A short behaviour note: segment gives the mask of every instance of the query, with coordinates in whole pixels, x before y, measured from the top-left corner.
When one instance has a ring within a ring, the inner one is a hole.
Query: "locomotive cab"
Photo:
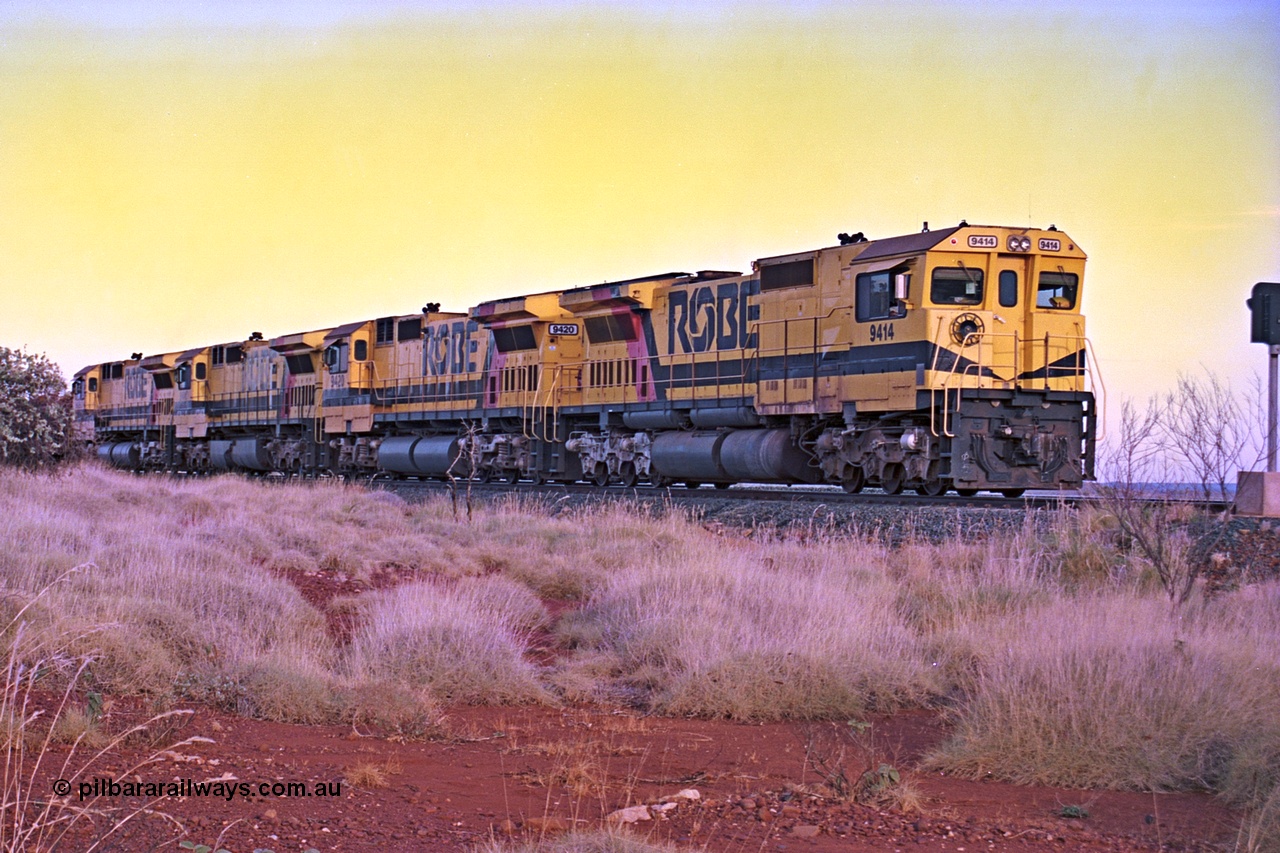
[[[514,483],[522,477],[576,479],[582,474],[575,458],[558,451],[565,438],[559,411],[564,406],[576,406],[581,396],[580,374],[581,338],[574,316],[559,306],[559,293],[553,292],[482,303],[471,310],[470,318],[490,334],[480,397],[484,433],[466,437],[462,449],[480,477],[500,477]]]
[[[1020,229],[974,226],[959,228],[930,258],[930,299],[936,319],[932,340],[938,353],[929,376],[933,430],[952,447],[949,470],[956,489],[967,491],[984,488],[1015,494],[1026,488],[1076,488],[1092,476],[1097,414],[1088,371],[1089,345],[1080,309],[1085,255],[1069,237],[1053,229]],[[958,271],[979,282],[976,295],[965,297],[971,303],[954,309],[933,298],[939,285]]]
[[[135,358],[126,361],[103,364],[101,368],[101,379],[99,387],[99,416],[104,418],[107,426],[117,429],[143,428],[150,413],[150,404],[154,391],[154,386],[147,372],[139,366],[142,355],[138,354]]]
[[[575,360],[579,362],[566,384],[582,388],[582,405],[599,410],[602,428],[608,426],[611,413],[617,426],[624,410],[634,412],[639,404],[651,403],[658,398],[650,363],[648,344],[643,335],[644,321],[654,307],[655,291],[660,287],[688,277],[686,273],[674,272],[665,274],[569,290],[560,295],[559,306],[575,315],[575,323],[552,325],[552,331],[559,329],[570,333],[566,342],[575,345]]]
[[[386,388],[388,382],[411,375],[420,356],[421,316],[410,315],[401,317],[387,317],[343,325],[326,332],[320,342],[321,358],[326,374],[324,385],[326,393],[356,396],[373,394],[375,388]]]
[[[931,339],[939,349],[951,352],[929,365],[942,373],[936,380],[951,386],[1008,388],[1082,392],[1083,388],[1085,345],[1084,320],[1079,310],[1085,255],[1060,232],[970,227],[958,229],[929,256],[926,304],[933,318]]]
[[[322,378],[322,394],[324,417],[324,430],[329,433],[352,435],[366,433],[372,429],[373,420],[371,395],[374,373],[372,338],[374,330],[374,321],[360,321],[336,327],[325,334],[320,343],[324,372]]]
[[[198,347],[182,352],[175,361],[173,372],[174,393],[173,418],[177,463],[184,471],[204,471],[209,467],[207,447],[202,440],[208,436],[209,422],[207,408],[209,396],[211,347]]]
[[[152,415],[151,405],[155,390],[149,374],[140,366],[141,354],[135,354],[131,359],[119,362],[103,363],[99,369],[96,421],[99,439],[98,452],[99,458],[117,466],[132,469],[140,468],[143,443],[155,438],[155,432],[150,430]]]
[[[141,360],[139,367],[149,375],[153,389],[151,404],[150,426],[171,426],[174,407],[175,384],[174,377],[174,366],[178,353],[151,355]]]
[[[1088,347],[1080,305],[1085,255],[1067,236],[1055,230],[961,225],[952,228],[811,252],[814,276],[772,274],[778,286],[769,286],[770,268],[795,264],[797,256],[758,261],[761,278],[761,361],[768,347],[788,358],[774,383],[762,367],[760,400],[768,413],[840,414],[842,427],[823,430],[814,443],[814,453],[827,478],[856,491],[871,483],[894,493],[910,486],[930,496],[954,488],[966,494],[989,488],[1012,496],[1028,488],[1076,488],[1092,473],[1095,403],[1085,370]],[[802,364],[806,349],[813,350],[814,368]],[[796,294],[773,296],[774,290]]]
[[[576,325],[574,316],[560,307],[558,293],[545,293],[510,299],[481,303],[472,310],[470,317],[491,333],[491,346],[485,372],[483,406],[494,411],[489,416],[526,421],[536,416],[534,411],[549,408],[553,389],[558,388],[566,394],[579,385],[576,379],[566,382],[564,367],[581,359],[581,339],[579,330],[568,328]],[[563,403],[572,404],[574,400],[563,400],[563,392],[560,396]]]
[[[174,381],[176,389],[175,404],[178,411],[188,412],[202,407],[209,397],[210,348],[203,347],[185,351],[176,360],[174,371]]]
[[[326,371],[324,386],[326,395],[333,393],[339,395],[368,393],[373,376],[372,351],[370,344],[373,328],[373,321],[361,321],[336,327],[327,333],[322,340],[323,353],[322,358]]]
[[[194,387],[199,381],[196,368],[192,367],[193,395],[199,390],[205,395],[207,411],[212,415],[232,410],[238,406],[244,372],[244,357],[246,346],[243,341],[216,345],[209,348],[209,364],[206,383],[201,390]]]
[[[276,409],[277,418],[284,421],[313,420],[317,415],[317,388],[324,340],[329,330],[328,329],[287,335],[271,339],[269,345],[271,350],[284,360],[284,374]]]
[[[98,407],[99,387],[101,372],[101,365],[91,365],[80,370],[73,377],[72,386],[74,433],[76,439],[91,445],[95,440],[95,418]]]

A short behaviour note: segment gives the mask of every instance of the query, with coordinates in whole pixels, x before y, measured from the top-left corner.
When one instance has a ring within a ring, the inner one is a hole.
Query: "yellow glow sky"
[[[744,269],[757,257],[829,245],[840,230],[887,236],[957,223],[1059,225],[1091,255],[1084,307],[1113,402],[1170,386],[1177,372],[1209,367],[1242,385],[1265,366],[1265,348],[1249,344],[1245,298],[1255,280],[1280,280],[1280,16],[1273,4],[1244,0],[1160,2],[781,4],[246,2],[86,2],[10,0],[0,7],[0,344],[47,352],[69,374],[88,363],[244,337],[255,330],[271,335],[417,309],[428,300],[461,311],[484,299],[679,269]]]

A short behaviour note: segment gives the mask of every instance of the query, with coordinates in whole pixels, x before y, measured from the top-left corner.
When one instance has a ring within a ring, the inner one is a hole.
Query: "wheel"
[[[718,490],[727,490],[733,484],[729,482],[714,482],[714,488]]]
[[[842,487],[846,493],[853,494],[857,494],[861,492],[865,485],[865,476],[861,466],[848,466],[845,470],[844,477],[841,483]]]
[[[940,478],[938,479],[930,480],[923,483],[916,488],[916,492],[921,496],[930,497],[938,497],[944,495],[948,490],[948,484]]]
[[[638,482],[638,475],[634,463],[630,461],[626,461],[621,464],[620,471],[621,484],[626,488],[634,488]]]
[[[1005,498],[1014,499],[1021,498],[1026,489],[1017,488],[1012,489],[1004,489],[999,491]]]
[[[650,475],[649,486],[652,488],[666,488],[672,485],[673,481],[669,478],[655,473]]]
[[[601,487],[607,486],[609,481],[609,474],[607,465],[603,462],[598,462],[594,468],[592,480],[596,486]]]
[[[487,467],[482,469],[478,473],[478,479],[480,483],[488,483],[492,481],[495,473],[489,468]]]
[[[967,498],[975,496],[979,490],[975,488],[957,488],[956,491],[959,496]]]
[[[536,470],[530,473],[530,478],[533,485],[538,486],[546,484],[547,480],[545,474],[540,471]]]
[[[514,485],[519,482],[521,475],[520,470],[513,468],[504,472],[503,477],[504,482],[509,485]]]
[[[689,489],[698,489],[701,485],[701,481],[691,480],[685,480],[685,487]]]
[[[903,489],[905,478],[905,472],[903,466],[897,463],[891,463],[885,467],[882,474],[880,487],[886,493],[890,495],[898,495]]]

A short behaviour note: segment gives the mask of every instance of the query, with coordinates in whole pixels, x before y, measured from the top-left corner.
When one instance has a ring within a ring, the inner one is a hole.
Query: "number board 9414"
[[[895,336],[893,323],[879,323],[877,324],[872,324],[869,328],[870,339],[872,343],[880,343],[893,340]]]

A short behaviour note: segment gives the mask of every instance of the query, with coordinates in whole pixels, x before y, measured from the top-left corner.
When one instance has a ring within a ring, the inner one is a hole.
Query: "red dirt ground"
[[[1241,819],[1207,794],[1151,794],[1068,790],[949,778],[941,773],[912,770],[919,757],[948,734],[939,714],[917,710],[875,720],[861,741],[844,740],[850,779],[884,762],[896,767],[918,796],[908,812],[834,799],[806,753],[806,744],[823,743],[813,754],[828,758],[837,755],[833,724],[782,723],[761,725],[649,716],[630,709],[593,707],[447,708],[440,740],[397,742],[341,727],[279,725],[199,709],[171,738],[208,737],[124,776],[145,752],[142,744],[103,757],[88,775],[151,782],[221,779],[235,783],[342,782],[338,797],[174,797],[155,802],[153,809],[180,821],[180,829],[160,817],[137,817],[97,849],[141,851],[183,839],[249,853],[259,847],[276,851],[463,851],[491,836],[533,837],[602,826],[606,814],[628,805],[653,804],[688,788],[700,795],[632,828],[638,834],[708,851],[947,851],[1133,851],[1229,849]],[[408,579],[406,573],[389,570],[367,585],[297,572],[286,574],[313,604]],[[104,826],[146,800],[121,796],[92,802]],[[116,731],[143,714],[118,701],[106,723]],[[335,638],[349,637],[350,624],[330,622]],[[69,849],[82,849],[89,837],[82,829]],[[542,647],[534,653],[541,660],[555,654]],[[1088,817],[1062,817],[1075,808]]]
[[[350,728],[275,725],[200,710],[179,734],[203,735],[216,741],[188,746],[135,773],[143,782],[224,779],[240,782],[342,782],[340,798],[173,798],[154,805],[183,823],[182,837],[200,843],[220,842],[235,853],[266,847],[280,853],[314,847],[322,851],[461,851],[492,834],[522,836],[601,826],[603,815],[619,807],[657,802],[684,789],[697,789],[702,799],[682,802],[664,818],[636,824],[636,832],[710,851],[1112,851],[1215,850],[1233,837],[1239,819],[1208,795],[1089,792],[952,779],[938,773],[904,772],[921,793],[920,811],[907,814],[812,796],[821,781],[805,759],[806,726],[799,724],[744,725],[718,721],[648,717],[616,708],[453,708],[444,722],[454,736],[435,742],[401,743],[354,734]],[[902,769],[946,734],[936,714],[912,711],[873,722],[877,750]],[[153,818],[122,834],[117,850],[141,850],[174,834]],[[354,787],[343,779],[362,766],[382,770],[383,786]],[[133,756],[113,757],[95,769],[93,776],[119,778]],[[1066,806],[1083,806],[1089,815],[1082,820],[1058,817]],[[135,805],[133,797],[99,799],[97,808]]]

